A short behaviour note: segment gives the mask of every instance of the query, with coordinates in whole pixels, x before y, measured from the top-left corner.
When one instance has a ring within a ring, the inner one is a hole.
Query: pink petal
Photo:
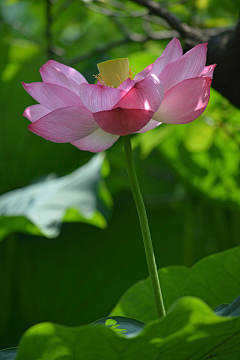
[[[111,134],[124,136],[138,131],[142,129],[151,119],[153,115],[153,112],[148,110],[131,109],[117,108],[111,110],[93,113],[93,117],[100,127],[103,130]]]
[[[96,112],[108,110],[112,109],[114,106],[122,97],[126,92],[117,88],[113,88],[106,86],[102,85],[80,84],[79,87],[79,93],[82,101],[85,107],[94,113]]]
[[[127,109],[134,109],[149,110],[155,112],[159,107],[162,101],[164,96],[164,92],[162,84],[158,77],[156,75],[150,74],[145,79],[134,82],[136,83],[114,107],[114,108],[119,107]]]
[[[161,124],[162,123],[154,120],[150,120],[150,122],[139,131],[136,132],[139,133],[144,133],[155,128]]]
[[[163,83],[165,93],[166,92],[175,85],[180,82],[186,79],[193,78],[199,76],[203,70],[206,62],[207,44],[205,43],[196,46],[188,52],[184,54],[181,59],[167,65],[164,69],[159,76],[160,79]]]
[[[156,59],[151,70],[151,73],[157,75],[158,77],[163,70],[168,64],[178,60],[182,57],[182,49],[180,41],[176,38],[173,38],[166,47],[163,53],[160,57]]]
[[[45,65],[51,66],[62,71],[66,76],[73,79],[79,83],[77,84],[84,83],[88,83],[84,76],[76,70],[73,68],[53,60],[48,60]]]
[[[83,107],[68,107],[55,110],[29,125],[28,129],[34,133],[48,140],[59,143],[63,143],[73,141],[87,136],[97,129],[99,127],[94,120],[90,111]]]
[[[29,84],[22,83],[24,88],[33,98],[43,106],[48,109],[52,111],[57,109],[66,107],[71,106],[81,106],[83,105],[81,101],[80,97],[73,92],[68,89],[58,85],[54,84],[41,83],[36,82]]]
[[[158,111],[154,114],[153,119],[165,123],[178,124],[182,124],[190,122],[196,119],[202,114],[206,107],[208,103],[210,95],[210,87],[212,79],[208,77],[199,77],[197,78],[187,79],[180,83],[175,86],[165,93],[164,99]]]
[[[32,122],[34,122],[41,118],[50,112],[51,111],[45,108],[41,105],[37,104],[39,105],[33,105],[26,108],[23,114],[23,116],[25,116],[27,118]]]
[[[133,80],[130,78],[127,79],[121,84],[120,85],[118,88],[118,89],[126,91],[128,91],[134,86],[136,82],[135,79]]]
[[[208,77],[213,78],[213,75],[214,69],[216,66],[216,64],[212,64],[214,65],[206,66],[205,66],[203,70],[200,75],[200,76],[204,76]]]
[[[144,70],[143,70],[134,77],[134,80],[139,80],[145,78],[150,72],[153,66],[153,64],[148,65]]]
[[[96,130],[91,134],[86,137],[76,141],[70,143],[78,148],[82,150],[89,151],[94,153],[103,151],[109,148],[110,147],[118,140],[119,136],[110,134],[104,131],[100,128]]]
[[[78,95],[78,89],[79,83],[73,79],[67,76],[59,69],[54,67],[47,64],[45,64],[40,68],[40,72],[43,82],[48,83],[56,84],[64,87],[74,92]]]

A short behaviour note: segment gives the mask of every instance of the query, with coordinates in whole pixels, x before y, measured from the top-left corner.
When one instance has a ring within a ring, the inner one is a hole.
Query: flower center
[[[111,60],[97,64],[99,72],[99,73],[100,74],[95,77],[100,81],[101,84],[112,87],[116,88],[123,82],[128,78],[130,77],[129,63],[128,58],[123,58],[119,59]]]

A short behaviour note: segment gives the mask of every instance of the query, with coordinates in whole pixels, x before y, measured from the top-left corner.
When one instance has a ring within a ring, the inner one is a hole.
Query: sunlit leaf
[[[193,358],[197,360],[205,359],[224,354],[229,354],[231,359],[238,359],[240,354],[240,344],[239,340],[240,330],[240,318],[221,317],[214,314],[212,310],[200,299],[189,297],[176,301],[169,311],[166,318],[154,322],[148,325],[140,334],[133,338],[126,338],[118,332],[114,331],[103,326],[96,326],[72,328],[48,323],[39,324],[29,329],[24,335],[20,343],[20,348],[16,360],[29,360],[46,359],[50,360],[61,359],[71,360],[75,359],[108,360],[120,359],[129,360],[135,359],[142,360],[165,360],[174,359],[183,360]]]
[[[213,126],[209,126],[206,122],[202,121],[195,121],[191,123],[190,123],[187,129],[187,132],[184,144],[187,150],[194,153],[197,152],[201,152],[208,151],[210,148],[213,142],[215,130]]]
[[[172,266],[160,269],[159,274],[164,300],[165,306],[167,310],[177,298],[184,296],[197,296],[204,300],[207,304],[213,308],[222,303],[231,303],[239,294],[240,253],[240,246],[227,251],[214,255],[209,256],[200,261],[190,269],[182,266]],[[125,316],[135,318],[145,322],[148,322],[156,318],[156,313],[150,281],[149,278],[134,285],[125,293],[111,313],[114,316]]]
[[[147,157],[152,150],[161,144],[161,143],[166,137],[171,136],[171,134],[174,130],[174,125],[165,125],[163,124],[154,129],[154,131],[149,131],[146,133],[140,134],[136,136],[133,137],[133,141],[132,142],[133,148],[135,148],[140,145],[141,147],[141,155],[143,158]]]
[[[42,234],[50,238],[55,237],[59,234],[62,221],[74,222],[76,221],[87,222],[102,228],[106,226],[106,220],[98,209],[98,200],[97,196],[99,184],[101,177],[101,169],[103,162],[104,156],[101,154],[96,156],[87,164],[69,175],[59,178],[48,178],[45,180],[21,189],[18,189],[3,195],[0,198],[0,226],[4,229],[10,229],[13,231],[22,231],[38,235]]]

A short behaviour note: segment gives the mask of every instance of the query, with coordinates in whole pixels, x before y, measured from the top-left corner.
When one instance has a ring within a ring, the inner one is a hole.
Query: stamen
[[[105,85],[105,84],[103,80],[100,75],[100,74],[96,75],[93,75],[96,79],[98,81],[102,84],[100,85]]]
[[[110,86],[108,87],[113,87],[113,85],[109,82],[111,81],[109,81],[104,77],[100,74],[96,74],[98,75],[92,75],[102,84],[100,85]]]
[[[103,75],[99,74],[105,83],[107,87],[108,86],[113,87],[113,86],[110,81],[107,80]]]
[[[132,65],[129,69],[129,75],[132,80],[133,80],[133,78],[135,73],[132,69]],[[135,68],[134,70],[136,70]]]
[[[118,78],[120,82],[120,84],[122,84],[121,77],[120,79],[119,75],[116,75]]]

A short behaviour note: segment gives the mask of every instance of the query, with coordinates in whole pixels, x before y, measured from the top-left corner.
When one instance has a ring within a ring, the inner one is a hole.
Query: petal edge
[[[118,107],[108,111],[104,111],[93,114],[94,119],[98,124],[101,129],[113,135],[117,135],[124,136],[138,131],[142,129],[151,119],[153,115],[153,112],[148,110],[130,109],[126,109]]]
[[[187,79],[176,85],[164,94],[165,96],[161,106],[155,114],[154,113],[153,119],[164,123],[177,124],[183,124],[188,123],[194,120],[200,116],[204,111],[208,103],[210,96],[210,87],[212,80],[210,77],[199,77],[197,78]]]
[[[95,153],[97,153],[105,150],[109,148],[118,140],[119,136],[110,134],[104,131],[100,128],[98,128],[98,129],[88,136],[76,141],[70,143],[75,146],[81,150],[88,151]]]
[[[52,111],[43,117],[29,125],[28,129],[39,136],[51,141],[59,143],[64,143],[74,141],[87,136],[97,129],[98,127],[92,116],[91,112],[84,108],[78,107],[67,107]]]

